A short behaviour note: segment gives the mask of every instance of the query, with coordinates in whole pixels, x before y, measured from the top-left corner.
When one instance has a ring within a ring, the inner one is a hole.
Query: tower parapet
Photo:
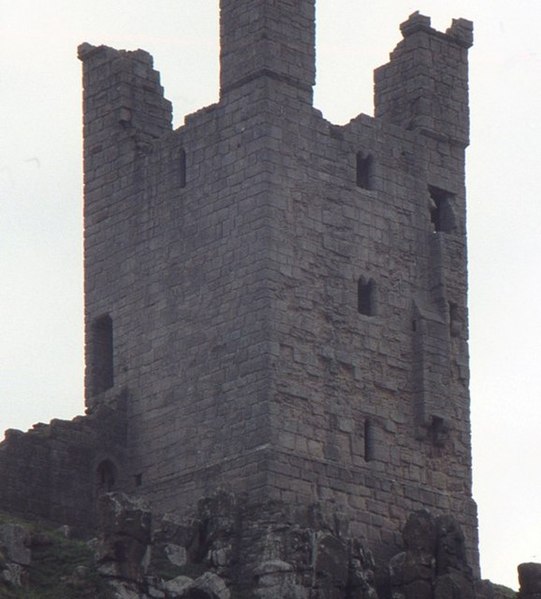
[[[473,23],[464,19],[455,19],[445,34],[431,28],[431,19],[416,12],[400,26],[404,38],[392,53],[390,62],[375,71],[375,116],[398,125],[408,130],[418,130],[425,134],[440,137],[464,147],[469,144],[468,75],[467,50],[473,43]]]

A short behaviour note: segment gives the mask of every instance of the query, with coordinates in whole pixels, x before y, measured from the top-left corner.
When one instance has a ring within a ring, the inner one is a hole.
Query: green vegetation
[[[25,568],[24,585],[21,589],[0,581],[0,599],[111,599],[112,595],[106,584],[99,576],[96,570],[92,551],[85,542],[66,538],[63,533],[43,523],[27,522],[0,512],[0,524],[12,523],[21,525],[28,531],[32,540],[31,552],[32,556],[31,564]],[[2,554],[0,549],[0,570],[5,568],[6,556]]]

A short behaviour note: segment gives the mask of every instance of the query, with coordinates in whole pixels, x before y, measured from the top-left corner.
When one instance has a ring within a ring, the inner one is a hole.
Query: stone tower
[[[464,159],[468,138],[467,51],[472,42],[472,23],[457,19],[445,34],[432,29],[428,18],[415,13],[402,26],[403,39],[375,76],[375,117],[360,115],[344,126],[329,124],[311,104],[315,73],[315,0],[221,0],[221,89],[219,102],[187,117],[184,126],[172,131],[170,102],[166,101],[150,56],[144,51],[127,52],[85,44],[79,49],[84,71],[86,401],[89,414],[122,399],[127,423],[125,447],[100,462],[100,481],[146,497],[157,511],[189,511],[197,500],[221,487],[245,494],[253,501],[271,497],[295,505],[321,504],[347,515],[353,529],[383,554],[394,549],[401,524],[410,511],[423,507],[455,514],[465,530],[472,563],[477,564],[477,520],[471,492]]]

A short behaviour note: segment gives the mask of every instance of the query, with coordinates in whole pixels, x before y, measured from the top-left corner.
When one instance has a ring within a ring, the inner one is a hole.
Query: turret
[[[400,26],[404,38],[392,53],[390,62],[375,71],[375,116],[411,130],[420,130],[424,133],[446,139],[465,147],[469,142],[468,83],[467,51],[473,42],[473,26],[470,21],[456,18],[445,34],[432,29],[430,18],[415,12]]]
[[[234,0],[221,0],[221,52],[220,56],[221,68],[220,84],[222,96],[231,90],[257,78],[266,77],[286,82],[301,92],[306,101],[312,102],[312,87],[315,82],[315,0],[252,0],[245,2]]]

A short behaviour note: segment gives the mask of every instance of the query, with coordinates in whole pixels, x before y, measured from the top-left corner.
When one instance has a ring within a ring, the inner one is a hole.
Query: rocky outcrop
[[[110,405],[103,405],[87,416],[78,416],[70,421],[55,419],[48,424],[37,423],[26,433],[13,429],[6,430],[4,439],[0,439],[0,509],[25,519],[39,519],[59,525],[67,524],[85,534],[91,534],[96,528],[96,495],[103,487],[100,467],[105,463],[114,464],[118,477],[108,477],[106,490],[120,489],[124,483],[122,467],[126,437],[125,410],[127,394],[123,392],[113,398]]]
[[[270,501],[255,506],[234,495],[222,493],[201,501],[195,518],[179,521],[174,515],[154,516],[145,501],[110,492],[98,500],[99,536],[88,543],[66,538],[70,533],[68,527],[38,532],[35,526],[0,520],[0,598],[12,599],[27,591],[34,593],[46,574],[54,583],[55,597],[84,599],[514,599],[514,592],[486,581],[474,581],[465,557],[464,538],[455,520],[447,516],[434,517],[427,511],[414,512],[408,519],[402,532],[404,551],[390,559],[387,582],[382,579],[376,592],[375,574],[376,566],[370,552],[347,532],[347,522],[338,513],[326,514],[314,506],[306,511],[298,511],[283,503]],[[521,591],[516,599],[541,599],[541,564],[522,564],[519,568]]]
[[[250,507],[233,495],[220,493],[200,503],[196,518],[189,522],[178,522],[172,515],[156,519],[151,536],[151,512],[143,503],[120,494],[105,494],[99,501],[98,511],[102,530],[97,545],[98,570],[113,587],[118,598],[223,599],[238,596],[262,599],[341,599],[348,597],[359,599],[378,599],[373,583],[373,560],[358,542],[343,535],[336,521],[330,525],[321,514],[293,514],[282,504],[274,502]]]
[[[518,574],[520,587],[518,595],[518,599],[541,599],[541,564],[528,562],[518,565]]]
[[[27,530],[23,527],[17,524],[11,523],[0,524],[0,580],[9,585],[15,587],[21,587],[25,582],[27,577],[25,567],[31,563],[30,536]]]
[[[98,521],[101,534],[97,543],[96,552],[98,571],[105,577],[115,579],[124,579],[138,583],[142,582],[147,569],[151,540],[151,511],[140,499],[129,498],[122,494],[109,493],[100,497],[98,503]]]
[[[503,586],[495,584],[488,580],[476,581],[476,599],[516,599],[517,593],[511,589]]]
[[[404,551],[392,558],[389,568],[393,599],[475,599],[475,590],[471,570],[467,563],[463,534],[455,520],[449,516],[441,516],[435,519],[427,510],[416,512],[410,516],[403,530]]]

